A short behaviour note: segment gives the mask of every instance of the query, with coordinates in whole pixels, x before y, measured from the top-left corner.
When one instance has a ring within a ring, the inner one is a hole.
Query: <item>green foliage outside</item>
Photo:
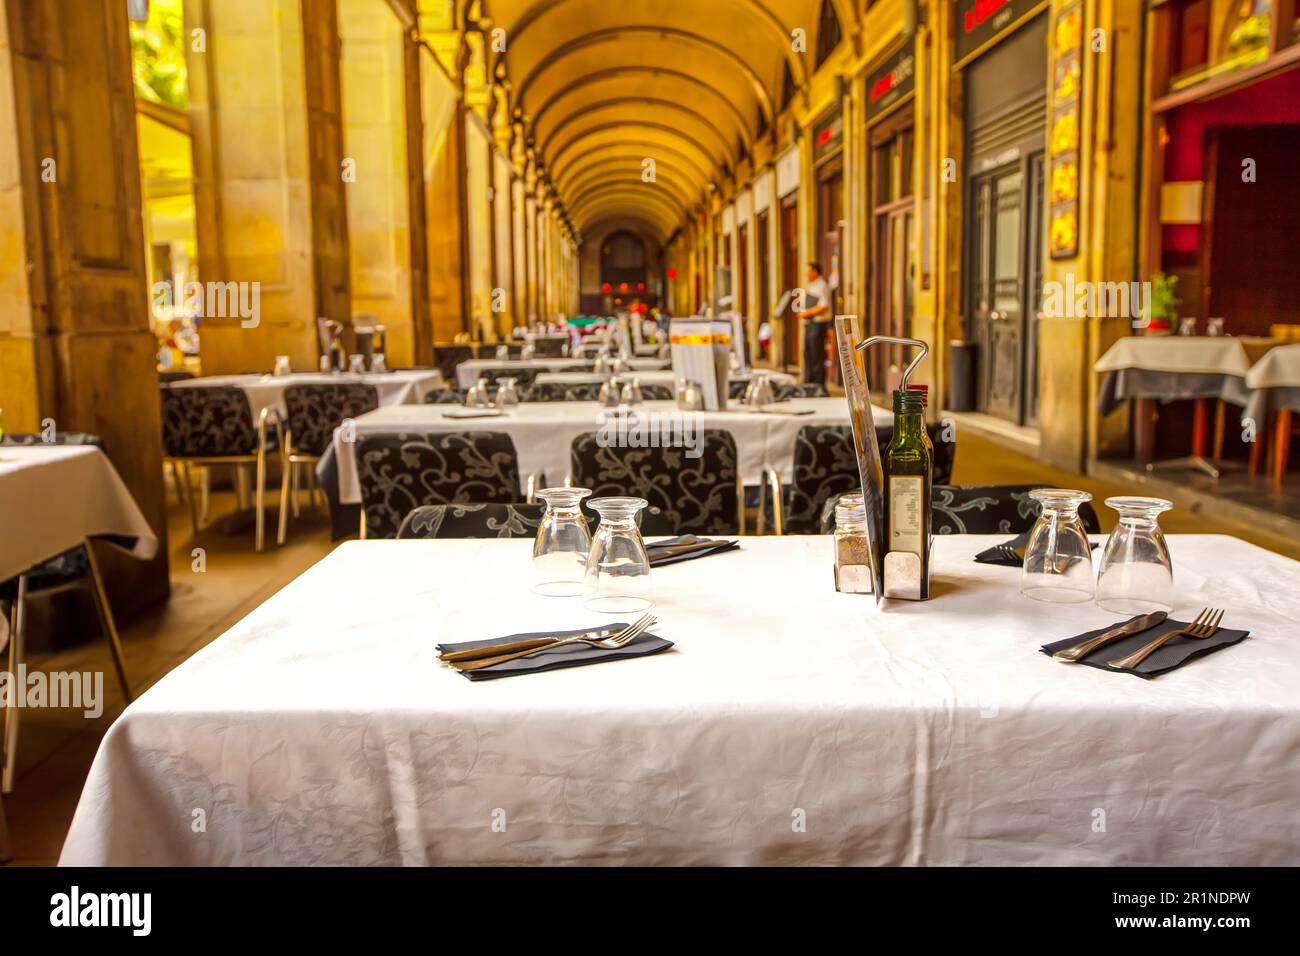
[[[187,70],[185,56],[185,35],[183,19],[183,0],[151,0],[148,19],[145,23],[130,22],[130,30],[133,58],[134,85],[137,97],[185,110],[188,104]]]

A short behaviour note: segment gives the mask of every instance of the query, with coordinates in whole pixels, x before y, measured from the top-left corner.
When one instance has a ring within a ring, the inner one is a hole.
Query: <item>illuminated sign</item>
[[[868,75],[866,89],[867,97],[865,109],[866,121],[870,122],[886,113],[915,91],[915,54],[914,45],[911,41],[887,59]]]
[[[1037,8],[1044,6],[1043,0],[960,0],[955,25],[955,44],[956,60],[959,65],[983,47],[1020,22]]]

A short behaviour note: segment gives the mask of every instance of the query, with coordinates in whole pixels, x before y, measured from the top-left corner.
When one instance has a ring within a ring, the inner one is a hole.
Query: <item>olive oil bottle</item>
[[[918,390],[902,389],[893,392],[894,427],[892,440],[884,455],[887,486],[884,505],[884,520],[886,532],[884,591],[886,597],[925,601],[929,596],[931,544],[931,508],[933,461],[932,450],[924,424],[924,393]]]

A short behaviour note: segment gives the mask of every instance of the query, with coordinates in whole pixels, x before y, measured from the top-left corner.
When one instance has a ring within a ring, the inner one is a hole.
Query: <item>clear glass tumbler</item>
[[[587,593],[586,564],[591,548],[591,533],[580,506],[582,499],[592,494],[588,488],[558,487],[539,490],[536,495],[545,502],[547,507],[540,523],[534,545],[532,569],[532,591],[543,596],[572,597]]]
[[[1118,523],[1106,543],[1101,559],[1095,599],[1100,607],[1117,613],[1134,614],[1156,610],[1173,611],[1173,573],[1166,540],[1158,523],[1158,515],[1173,507],[1172,502],[1157,498],[1127,496],[1106,498],[1105,505],[1119,513]]]
[[[631,497],[605,497],[591,500],[588,505],[601,516],[586,563],[586,580],[590,594],[585,603],[586,609],[602,613],[621,614],[642,612],[653,605],[650,589],[650,567],[644,544],[637,525],[638,514],[648,505],[646,499]]]
[[[1093,599],[1095,584],[1090,544],[1077,509],[1093,497],[1087,492],[1064,489],[1039,489],[1030,492],[1030,496],[1041,505],[1040,515],[1031,533],[1024,556],[1021,580],[1021,594],[1032,599],[1052,603],[1081,603]]]

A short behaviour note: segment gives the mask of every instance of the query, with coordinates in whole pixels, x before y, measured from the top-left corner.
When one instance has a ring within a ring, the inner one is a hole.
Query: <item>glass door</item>
[[[970,312],[980,352],[980,410],[1019,424],[1023,422],[1025,350],[1024,272],[1026,237],[1024,209],[1026,170],[1019,164],[992,172],[973,181]]]

